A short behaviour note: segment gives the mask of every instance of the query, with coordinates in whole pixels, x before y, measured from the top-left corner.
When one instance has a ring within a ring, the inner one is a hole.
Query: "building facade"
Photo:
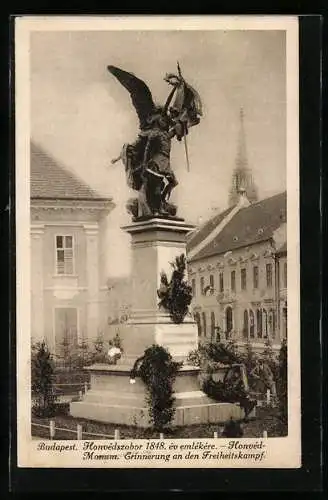
[[[277,261],[278,281],[277,286],[279,290],[279,305],[278,310],[279,320],[280,334],[282,338],[287,338],[287,243],[285,242],[278,249],[276,256]]]
[[[221,214],[217,215],[190,236],[187,247],[189,266],[189,277],[193,291],[192,309],[199,328],[200,339],[215,339],[218,333],[225,339],[231,338],[243,345],[249,341],[259,350],[263,349],[267,340],[271,340],[273,345],[278,349],[282,338],[287,336],[287,261],[286,238],[286,192],[250,205],[245,196],[245,192],[241,189],[239,202]]]
[[[31,148],[31,285],[32,319],[31,332],[33,340],[46,340],[52,352],[60,354],[63,343],[73,345],[96,338],[105,323],[108,316],[106,294],[107,294],[105,227],[106,217],[114,207],[112,200],[103,198],[83,182],[63,167],[39,147],[32,143]]]

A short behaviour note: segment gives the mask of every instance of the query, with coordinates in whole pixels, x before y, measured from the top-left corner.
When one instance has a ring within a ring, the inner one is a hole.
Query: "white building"
[[[247,199],[243,190],[241,190],[239,202],[225,211],[215,216],[192,234],[189,239],[187,249],[189,265],[189,276],[193,289],[192,307],[199,326],[200,338],[215,338],[218,326],[226,339],[232,337],[241,344],[250,341],[258,350],[263,349],[266,339],[270,338],[274,346],[279,347],[281,340],[287,333],[286,323],[287,313],[287,263],[286,240],[286,192],[279,194],[252,204]]]
[[[108,315],[106,295],[107,291],[105,231],[105,218],[114,207],[112,200],[101,196],[56,161],[39,147],[32,143],[31,148],[31,278],[32,320],[31,331],[33,340],[46,339],[52,351],[59,353],[64,339],[73,346],[80,341],[94,339],[106,324]]]

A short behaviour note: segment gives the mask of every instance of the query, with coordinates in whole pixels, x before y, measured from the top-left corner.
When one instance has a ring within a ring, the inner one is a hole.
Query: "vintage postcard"
[[[15,19],[17,354],[17,451],[19,467],[79,468],[301,468],[299,216],[298,17],[143,16],[22,16]]]

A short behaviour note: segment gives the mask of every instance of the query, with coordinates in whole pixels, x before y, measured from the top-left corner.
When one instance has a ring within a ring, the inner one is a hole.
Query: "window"
[[[243,337],[246,339],[248,339],[248,330],[249,326],[248,317],[248,311],[246,310],[244,310],[243,327]]]
[[[250,337],[253,338],[254,338],[255,329],[254,320],[254,313],[251,309],[249,312],[250,331]]]
[[[263,320],[262,324],[263,330],[263,337],[266,338],[267,338],[268,326],[267,316],[267,312],[264,308],[263,311],[263,316],[262,320]]]
[[[223,292],[224,290],[224,275],[222,271],[219,275],[219,288],[220,292]]]
[[[212,310],[211,315],[211,340],[214,341],[215,339],[215,314]]]
[[[270,339],[273,335],[273,313],[272,308],[269,312],[268,317],[268,333]]]
[[[242,269],[241,270],[241,288],[242,290],[246,290],[247,286],[247,280],[246,269],[244,268]]]
[[[287,337],[287,307],[286,305],[283,309],[282,313],[283,324],[283,328],[282,330],[283,334],[283,338],[286,339]]]
[[[271,338],[275,339],[275,312],[272,308],[269,313],[269,331]]]
[[[56,352],[65,355],[72,347],[76,346],[78,341],[77,314],[77,308],[55,308],[55,334]]]
[[[210,282],[211,292],[213,292],[214,288],[214,277],[211,273],[210,278]]]
[[[235,292],[236,288],[236,275],[235,271],[232,271],[231,274],[231,291]]]
[[[287,262],[284,263],[283,272],[283,284],[284,288],[287,288]]]
[[[233,328],[233,314],[232,309],[229,305],[226,310],[226,339],[229,339],[231,333]]]
[[[192,296],[194,297],[196,294],[196,283],[195,279],[192,279],[191,285],[192,287]]]
[[[259,270],[258,266],[254,266],[253,269],[253,288],[256,289],[258,288],[259,276]]]
[[[207,333],[206,329],[207,331],[206,324],[206,313],[204,312],[202,313],[203,327],[203,331],[205,338]]]
[[[268,264],[266,264],[266,278],[267,288],[272,288],[272,264],[270,263]]]
[[[195,313],[194,317],[197,324],[198,332],[198,336],[201,336],[202,332],[201,323],[200,315],[197,311],[197,313]]]
[[[257,336],[258,338],[262,338],[262,313],[261,309],[257,309],[256,315],[257,323]]]
[[[202,277],[201,276],[200,281],[201,294],[204,295],[204,277]]]
[[[59,275],[69,275],[73,274],[74,270],[73,253],[73,237],[66,235],[64,236],[56,236],[56,273]]]

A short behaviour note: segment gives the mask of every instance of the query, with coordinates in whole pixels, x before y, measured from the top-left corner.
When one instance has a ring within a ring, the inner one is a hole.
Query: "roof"
[[[280,255],[287,254],[287,242],[284,242],[282,246],[279,248],[278,249],[277,254]]]
[[[270,239],[273,235],[273,232],[286,221],[287,213],[287,198],[286,191],[248,206],[239,210],[223,228],[221,232],[194,256],[189,261],[194,261],[208,257],[221,254],[238,248]],[[218,223],[213,217],[212,231]],[[187,253],[195,245],[193,241],[193,246],[187,244]],[[202,239],[206,237],[209,233],[207,230]],[[210,227],[210,223],[208,223],[208,228]],[[223,216],[224,212],[219,215]],[[196,242],[199,243],[200,239]],[[226,214],[230,212],[226,211]]]
[[[202,241],[212,232],[214,228],[218,226],[222,221],[230,212],[234,208],[233,206],[220,213],[216,215],[207,221],[202,225],[201,225],[199,229],[192,232],[189,236],[187,240],[188,241],[187,245],[189,251],[195,247]]]
[[[109,198],[105,198],[100,195],[83,181],[74,174],[65,168],[56,160],[39,146],[32,142],[30,151],[31,165],[31,199],[59,199],[82,200],[109,200]]]

